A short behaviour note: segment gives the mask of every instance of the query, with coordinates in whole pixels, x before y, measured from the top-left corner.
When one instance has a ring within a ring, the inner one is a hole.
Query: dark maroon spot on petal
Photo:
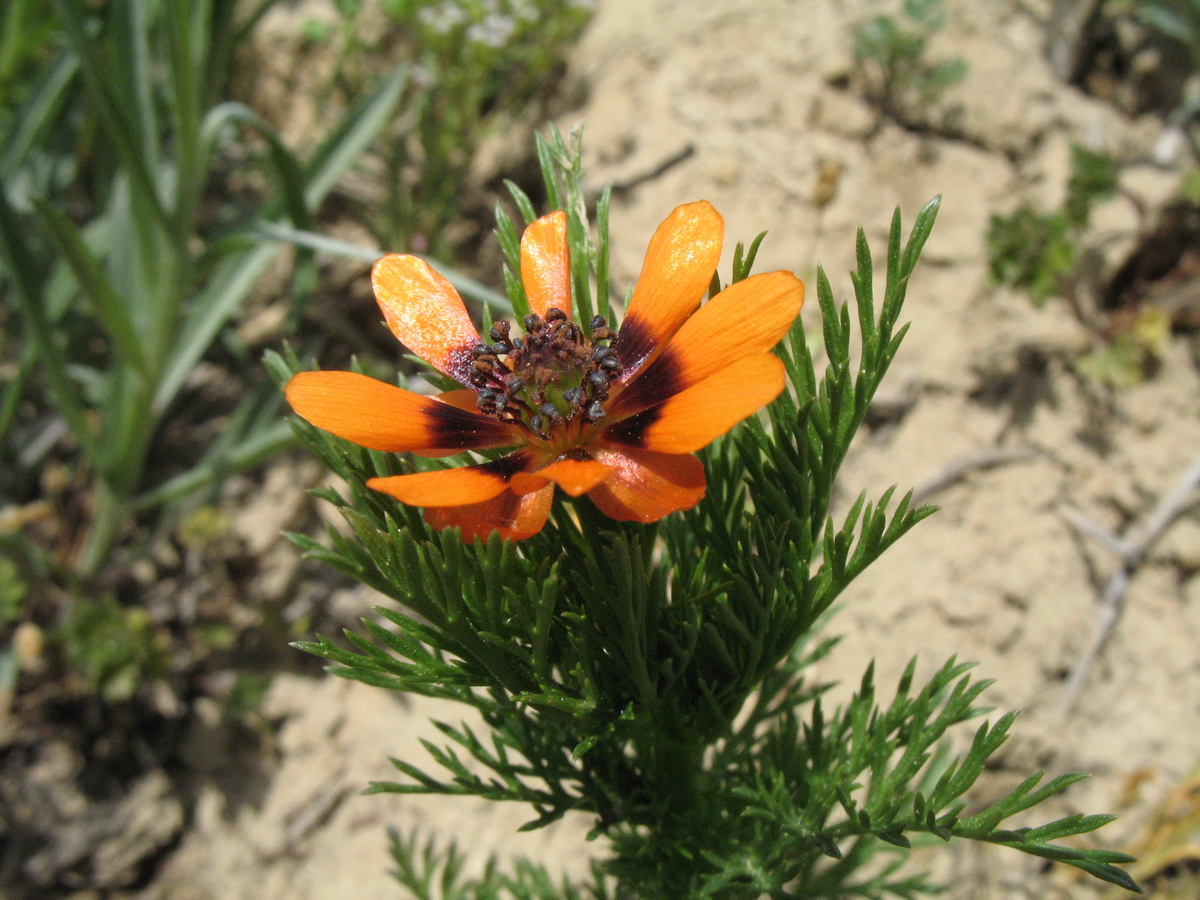
[[[491,462],[482,464],[479,468],[499,477],[507,482],[516,474],[530,469],[532,462],[532,454],[526,451],[518,451]]]
[[[430,446],[445,449],[460,448],[465,449],[502,444],[509,439],[510,427],[497,420],[492,420],[444,403],[435,403],[426,409],[430,434]]]
[[[650,408],[608,427],[604,432],[604,437],[608,440],[639,448],[644,446],[644,440],[646,432],[661,416],[661,405]]]
[[[676,353],[669,345],[647,369],[637,374],[629,385],[621,394],[619,402],[622,409],[641,409],[662,402],[685,388],[683,366]]]
[[[613,343],[613,348],[624,369],[628,371],[637,367],[650,355],[654,348],[655,338],[647,323],[640,316],[635,315],[625,318]]]
[[[519,515],[522,497],[506,490],[493,501],[494,516],[489,517],[493,526],[497,528],[514,528]]]

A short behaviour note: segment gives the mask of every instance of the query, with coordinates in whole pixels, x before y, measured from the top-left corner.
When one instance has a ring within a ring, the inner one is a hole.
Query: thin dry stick
[[[993,447],[988,449],[956,459],[914,489],[911,503],[914,507],[918,506],[930,497],[952,485],[973,471],[993,468],[1001,465],[1034,457],[1037,453],[1028,449],[1000,447]]]
[[[696,145],[689,143],[648,170],[634,175],[626,179],[612,182],[612,195],[617,196],[626,194],[642,184],[657,179],[676,166],[690,158],[696,151]]]
[[[1106,586],[1098,616],[1098,629],[1092,644],[1076,664],[1067,682],[1062,702],[1063,714],[1069,714],[1073,711],[1096,661],[1111,638],[1124,610],[1126,594],[1133,575],[1144,561],[1150,549],[1168,528],[1194,501],[1193,494],[1200,485],[1200,457],[1197,457],[1173,491],[1161,499],[1141,532],[1133,540],[1113,535],[1077,511],[1068,511],[1068,518],[1079,531],[1096,540],[1119,557],[1121,564]]]
[[[1068,506],[1062,510],[1064,516],[1077,531],[1103,546],[1123,561],[1131,559],[1135,551],[1128,541],[1112,533],[1076,508]]]

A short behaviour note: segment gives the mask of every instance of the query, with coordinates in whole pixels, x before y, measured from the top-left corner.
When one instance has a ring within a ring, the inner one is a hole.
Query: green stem
[[[134,497],[157,424],[153,416],[135,416],[131,419],[120,417],[110,425],[124,438],[115,455],[120,464],[101,468],[98,473],[94,510],[75,570],[80,582],[85,586],[100,572],[116,542],[120,539],[122,529],[134,514]],[[140,386],[130,403],[134,411],[149,408],[150,394]]]
[[[120,535],[120,530],[129,517],[129,498],[112,487],[105,479],[101,478],[98,482],[93,513],[77,566],[77,574],[81,582],[85,584],[95,577],[106,560],[112,547]]]
[[[654,745],[650,748],[648,770],[656,796],[663,800],[667,821],[686,827],[694,820],[693,812],[699,801],[700,777],[705,746],[702,742],[681,740],[669,737],[659,732],[656,736]]]

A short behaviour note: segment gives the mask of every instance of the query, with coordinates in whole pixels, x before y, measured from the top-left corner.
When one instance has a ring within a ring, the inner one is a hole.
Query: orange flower
[[[302,372],[290,379],[285,391],[293,410],[314,425],[367,448],[441,456],[489,448],[514,447],[508,455],[476,465],[368,480],[367,486],[425,510],[425,519],[436,528],[460,526],[465,540],[497,531],[505,538],[520,539],[537,533],[547,520],[555,484],[571,496],[587,495],[609,518],[649,522],[694,506],[705,494],[705,471],[694,453],[775,398],[784,387],[784,366],[770,351],[787,331],[803,303],[804,283],[787,271],[759,274],[733,284],[701,307],[722,250],[723,220],[709,203],[701,201],[678,207],[656,230],[619,332],[597,315],[586,330],[572,320],[567,220],[560,210],[529,225],[521,240],[521,276],[531,309],[520,337],[502,320],[490,331],[491,344],[482,343],[456,290],[419,257],[389,254],[376,263],[371,276],[377,300],[394,335],[412,351],[466,387],[429,398],[352,372]]]

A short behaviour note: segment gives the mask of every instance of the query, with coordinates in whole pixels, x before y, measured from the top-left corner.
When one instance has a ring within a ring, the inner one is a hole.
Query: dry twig
[[[993,447],[976,453],[967,455],[954,460],[914,489],[911,504],[915,507],[923,503],[933,495],[949,487],[973,471],[993,468],[1009,463],[1031,458],[1036,455],[1034,451],[1028,449],[1001,447]]]
[[[1197,457],[1173,491],[1160,500],[1144,527],[1132,538],[1118,537],[1076,510],[1067,510],[1067,518],[1077,530],[1097,541],[1119,557],[1121,564],[1106,586],[1098,616],[1098,629],[1092,644],[1077,662],[1068,679],[1062,703],[1064,715],[1073,711],[1096,661],[1112,636],[1124,610],[1126,594],[1134,574],[1144,561],[1150,549],[1168,528],[1195,500],[1193,494],[1200,486],[1200,457]]]

